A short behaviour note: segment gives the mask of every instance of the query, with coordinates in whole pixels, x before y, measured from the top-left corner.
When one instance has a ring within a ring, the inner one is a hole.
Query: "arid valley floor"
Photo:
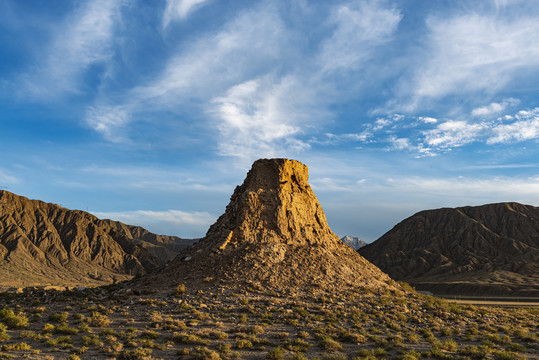
[[[377,293],[350,292],[332,295],[314,290],[310,293],[278,293],[251,286],[247,289],[222,287],[220,291],[191,291],[182,286],[163,294],[134,290],[121,284],[101,288],[61,292],[55,291],[27,291],[21,294],[3,294],[0,299],[1,358],[57,359],[102,358],[132,359],[169,358],[208,359],[306,359],[420,359],[514,359],[539,358],[538,335],[539,311],[537,307],[515,307],[507,308],[460,305],[409,291],[405,286],[400,290]]]

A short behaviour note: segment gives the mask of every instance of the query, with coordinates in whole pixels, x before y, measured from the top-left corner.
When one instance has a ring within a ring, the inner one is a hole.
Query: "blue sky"
[[[318,1],[296,0],[243,1],[189,0],[143,1],[130,0],[40,1],[0,0],[0,188],[26,196],[142,226],[155,232],[188,237],[202,237],[211,223],[222,213],[235,186],[241,183],[253,160],[264,157],[284,157],[298,159],[310,167],[310,182],[325,210],[330,225],[339,236],[354,235],[371,242],[415,212],[425,209],[513,201],[539,206],[539,2],[533,0],[461,1]]]

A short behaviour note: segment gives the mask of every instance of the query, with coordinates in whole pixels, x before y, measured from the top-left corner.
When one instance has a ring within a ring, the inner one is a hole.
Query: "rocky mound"
[[[86,212],[66,209],[57,205],[29,199],[4,191],[0,191],[0,275],[0,285],[17,287],[46,285],[61,286],[95,286],[131,278],[155,269],[164,263],[165,259],[174,257],[170,254],[155,256],[147,248],[159,246],[159,242],[170,242],[169,247],[162,245],[162,252],[171,252],[182,249],[177,246],[178,241],[172,238],[155,236],[143,229],[126,225],[108,220],[101,220]]]
[[[515,203],[499,203],[475,207],[447,208],[420,212],[401,222],[375,242],[360,249],[359,253],[389,274],[392,278],[408,282],[420,289],[429,290],[435,293],[444,294],[539,296],[539,208]]]
[[[308,183],[308,168],[300,162],[286,159],[261,159],[254,163],[243,184],[235,189],[225,213],[209,228],[205,238],[190,248],[181,252],[168,267],[144,282],[170,286],[183,282],[197,286],[205,280],[207,284],[226,283],[251,283],[265,288],[282,289],[313,287],[323,290],[340,290],[348,288],[368,288],[374,290],[390,287],[390,278],[341,241],[329,228],[322,208]]]
[[[366,245],[366,242],[361,239],[358,237],[354,237],[346,235],[347,236],[342,237],[341,240],[344,243],[352,248],[352,249],[357,250],[362,247]]]

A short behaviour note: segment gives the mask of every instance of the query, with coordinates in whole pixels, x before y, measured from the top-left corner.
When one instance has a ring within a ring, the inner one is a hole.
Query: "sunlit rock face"
[[[339,239],[328,226],[324,212],[308,182],[308,167],[300,162],[287,159],[262,159],[255,162],[241,185],[236,188],[224,213],[208,230],[206,237],[189,249],[183,251],[163,273],[168,275],[160,278],[179,279],[200,283],[201,279],[218,282],[262,284],[266,287],[283,289],[313,286],[324,290],[367,287],[374,289],[388,288],[392,282],[387,276]]]

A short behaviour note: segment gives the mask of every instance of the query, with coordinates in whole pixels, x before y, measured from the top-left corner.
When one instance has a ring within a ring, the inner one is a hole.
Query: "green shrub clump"
[[[16,328],[22,328],[27,327],[29,322],[28,318],[21,314],[16,315],[12,310],[5,308],[0,311],[0,321],[6,325],[9,329]]]
[[[183,297],[185,295],[186,291],[186,286],[185,284],[181,284],[176,287],[175,294],[176,297]]]
[[[104,327],[108,326],[111,322],[106,315],[100,314],[99,312],[93,311],[90,320],[90,325],[93,327]]]
[[[63,312],[61,313],[51,314],[48,318],[49,321],[57,323],[61,323],[65,322],[68,318],[69,315],[68,312]]]
[[[319,334],[315,336],[319,343],[319,347],[322,349],[332,351],[338,351],[342,350],[342,346],[340,343],[329,336],[327,335]]]

